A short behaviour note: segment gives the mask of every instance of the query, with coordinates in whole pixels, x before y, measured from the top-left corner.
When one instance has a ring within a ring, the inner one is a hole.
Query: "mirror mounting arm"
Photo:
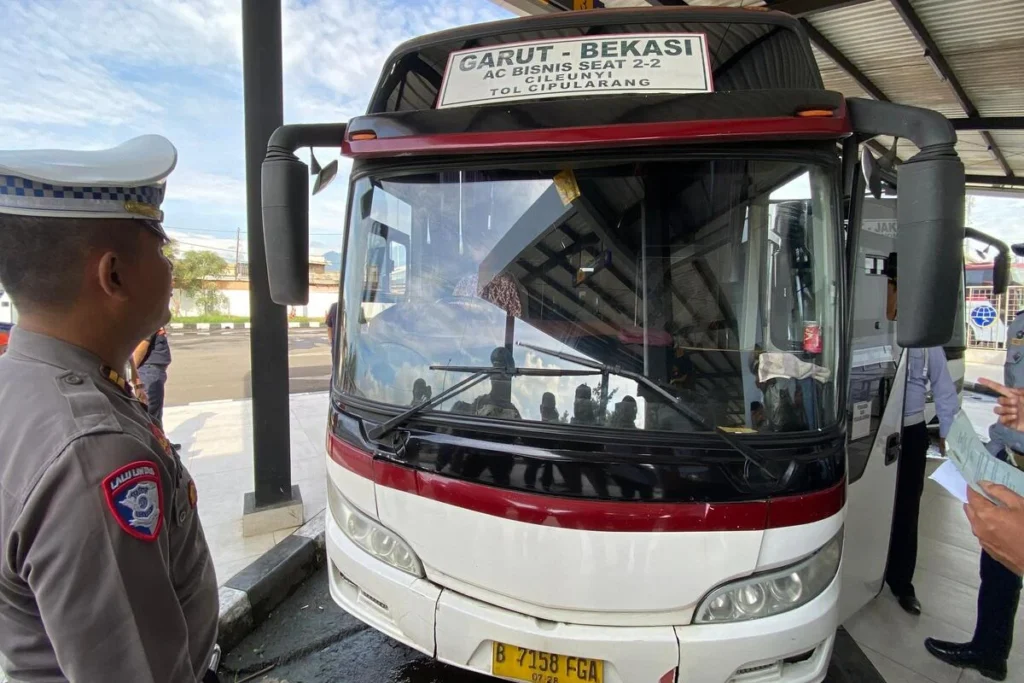
[[[285,125],[277,128],[271,136],[268,145],[267,159],[280,154],[292,154],[301,147],[340,147],[347,129],[347,123],[330,123],[328,124],[297,124]]]

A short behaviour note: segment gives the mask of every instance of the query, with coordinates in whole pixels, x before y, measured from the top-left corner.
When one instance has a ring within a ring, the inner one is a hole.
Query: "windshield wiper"
[[[716,434],[724,441],[738,451],[750,463],[777,482],[780,477],[771,471],[766,464],[767,459],[755,449],[739,440],[727,431],[712,424],[695,410],[678,399],[660,384],[642,374],[631,371],[616,365],[610,365],[572,354],[520,342],[516,344],[520,346],[544,354],[592,368],[601,372],[631,379],[655,392],[665,399],[669,405],[686,418],[707,430]]]
[[[415,405],[371,429],[367,433],[370,439],[375,440],[406,423],[416,416],[471,388],[485,379],[495,377],[507,379],[518,376],[549,377],[592,376],[601,374],[600,372],[584,370],[517,368],[511,362],[511,353],[508,361],[494,366],[459,366],[437,365],[429,366],[431,370],[440,370],[456,372],[470,372],[470,376],[430,399],[422,403]]]

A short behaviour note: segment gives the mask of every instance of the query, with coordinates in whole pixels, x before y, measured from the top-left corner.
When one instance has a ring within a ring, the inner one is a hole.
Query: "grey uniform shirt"
[[[1019,311],[1008,327],[1006,346],[1006,357],[1004,367],[1004,385],[1011,388],[1019,388],[1024,387],[1024,311]],[[987,448],[993,455],[997,455],[1004,447],[1008,447],[1019,453],[1024,453],[1024,434],[1001,424],[997,421],[990,426]]]
[[[142,406],[101,370],[102,361],[87,351],[52,338],[15,329],[7,353],[0,358],[0,646],[0,665],[14,682],[127,681],[133,683],[194,682],[204,677],[214,648],[218,618],[218,590],[213,563],[195,507],[196,493],[191,477]]]

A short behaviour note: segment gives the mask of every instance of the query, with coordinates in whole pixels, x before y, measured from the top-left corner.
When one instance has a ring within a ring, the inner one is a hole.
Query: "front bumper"
[[[394,639],[446,663],[490,675],[492,642],[498,641],[547,652],[605,660],[604,683],[665,683],[678,680],[684,683],[816,683],[824,679],[831,653],[838,614],[839,578],[819,597],[798,610],[764,619],[724,625],[638,627],[594,626],[546,621],[490,605],[439,587],[425,579],[415,578],[373,558],[346,538],[328,513],[325,520],[331,596],[347,612]]]

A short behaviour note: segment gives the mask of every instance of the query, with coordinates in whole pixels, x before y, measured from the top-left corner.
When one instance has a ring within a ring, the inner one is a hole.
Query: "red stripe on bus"
[[[831,488],[806,494],[780,497],[769,500],[767,528],[778,528],[806,524],[836,515],[841,511],[845,503],[846,484],[844,479]]]
[[[621,532],[735,531],[765,529],[768,506],[765,501],[726,503],[658,503],[587,500],[550,496],[494,487],[418,471],[419,495],[446,504],[510,520],[539,525],[579,530]]]
[[[758,139],[786,136],[788,140],[837,138],[850,133],[850,124],[843,111],[836,116],[823,118],[786,117],[658,122],[486,132],[434,134],[363,140],[345,139],[341,149],[345,156],[366,157],[447,153],[494,152],[510,152],[528,149],[545,149],[599,145],[603,147],[669,143],[674,142],[709,142]]]
[[[679,532],[750,531],[808,524],[839,514],[845,502],[845,481],[823,491],[764,500],[716,503],[694,502],[661,503],[651,502],[590,500],[537,494],[502,488],[412,469],[384,460],[374,460],[371,454],[360,450],[331,436],[331,457],[342,466],[380,485],[471,511],[520,522],[576,530],[620,532]]]
[[[330,458],[339,465],[364,478],[374,480],[373,455],[353,446],[329,433],[328,438],[328,446]]]

